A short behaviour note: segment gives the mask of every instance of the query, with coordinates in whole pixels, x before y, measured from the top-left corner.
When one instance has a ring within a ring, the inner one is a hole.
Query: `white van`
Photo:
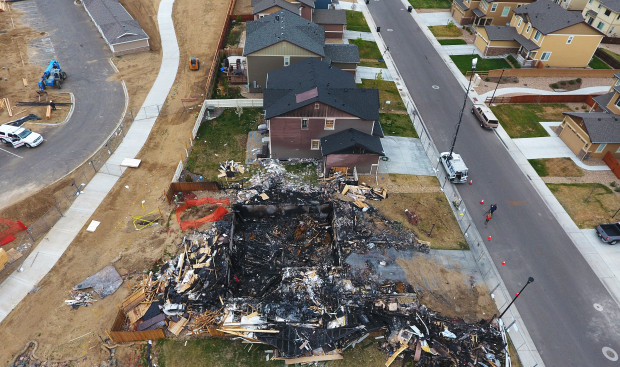
[[[472,113],[478,118],[481,127],[488,128],[497,128],[499,124],[498,120],[489,107],[483,104],[474,104],[472,108]]]
[[[29,148],[35,147],[39,145],[43,142],[43,138],[40,134],[31,131],[25,128],[20,127],[6,124],[0,126],[0,142],[7,144],[11,144],[15,149],[24,145]]]

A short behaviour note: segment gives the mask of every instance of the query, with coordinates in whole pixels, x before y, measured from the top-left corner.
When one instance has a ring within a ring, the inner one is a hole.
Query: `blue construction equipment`
[[[67,77],[66,72],[62,71],[59,64],[57,60],[52,60],[49,64],[43,75],[38,83],[39,87],[39,91],[44,91],[47,86],[54,86],[60,90],[62,83]]]

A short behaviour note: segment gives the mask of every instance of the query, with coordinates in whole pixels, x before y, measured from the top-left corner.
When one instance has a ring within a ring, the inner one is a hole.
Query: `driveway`
[[[424,151],[420,139],[416,138],[412,138],[388,136],[381,139],[385,155],[388,159],[387,161],[381,160],[378,172],[383,173],[421,175],[434,176],[435,174],[432,165]]]
[[[61,126],[47,127],[41,132],[46,140],[40,147],[32,149],[22,148],[10,151],[15,155],[0,152],[0,185],[4,194],[0,200],[0,208],[17,201],[56,181],[79,166],[105,142],[118,123],[125,106],[124,93],[121,83],[106,80],[115,73],[109,63],[111,55],[107,46],[81,5],[76,5],[71,1],[61,1],[33,0],[13,3],[14,9],[25,12],[24,22],[38,31],[49,33],[41,39],[33,41],[36,53],[31,56],[31,61],[40,64],[44,69],[52,58],[58,60],[63,70],[67,72],[68,78],[63,85],[63,92],[72,92],[75,96],[75,107],[71,120]]]

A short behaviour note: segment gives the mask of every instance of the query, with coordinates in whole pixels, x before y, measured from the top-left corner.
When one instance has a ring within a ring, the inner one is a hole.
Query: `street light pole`
[[[451,161],[454,148],[460,127],[462,120],[462,119],[468,96],[469,90],[471,86],[472,81],[475,70],[476,70],[477,58],[472,59],[472,72],[470,76],[469,83],[465,93],[464,102],[462,107],[457,125],[456,131],[451,146],[449,154],[446,158],[446,159]]]
[[[531,283],[534,282],[534,278],[533,277],[529,277],[526,283],[522,288],[515,296],[510,303],[505,309],[498,317],[498,319],[501,319],[502,317],[510,307],[521,294],[526,287]]]
[[[500,83],[502,77],[505,70],[505,68],[503,68],[499,78],[496,86],[492,95],[489,105],[491,105],[493,102],[496,91]]]

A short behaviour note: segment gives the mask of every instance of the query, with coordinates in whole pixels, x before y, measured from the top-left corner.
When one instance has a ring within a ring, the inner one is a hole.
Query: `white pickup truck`
[[[5,125],[0,125],[0,142],[7,144],[11,144],[15,149],[24,145],[29,148],[35,147],[39,145],[43,142],[43,138],[40,134],[31,131],[25,128],[20,127],[11,125],[3,124]]]

